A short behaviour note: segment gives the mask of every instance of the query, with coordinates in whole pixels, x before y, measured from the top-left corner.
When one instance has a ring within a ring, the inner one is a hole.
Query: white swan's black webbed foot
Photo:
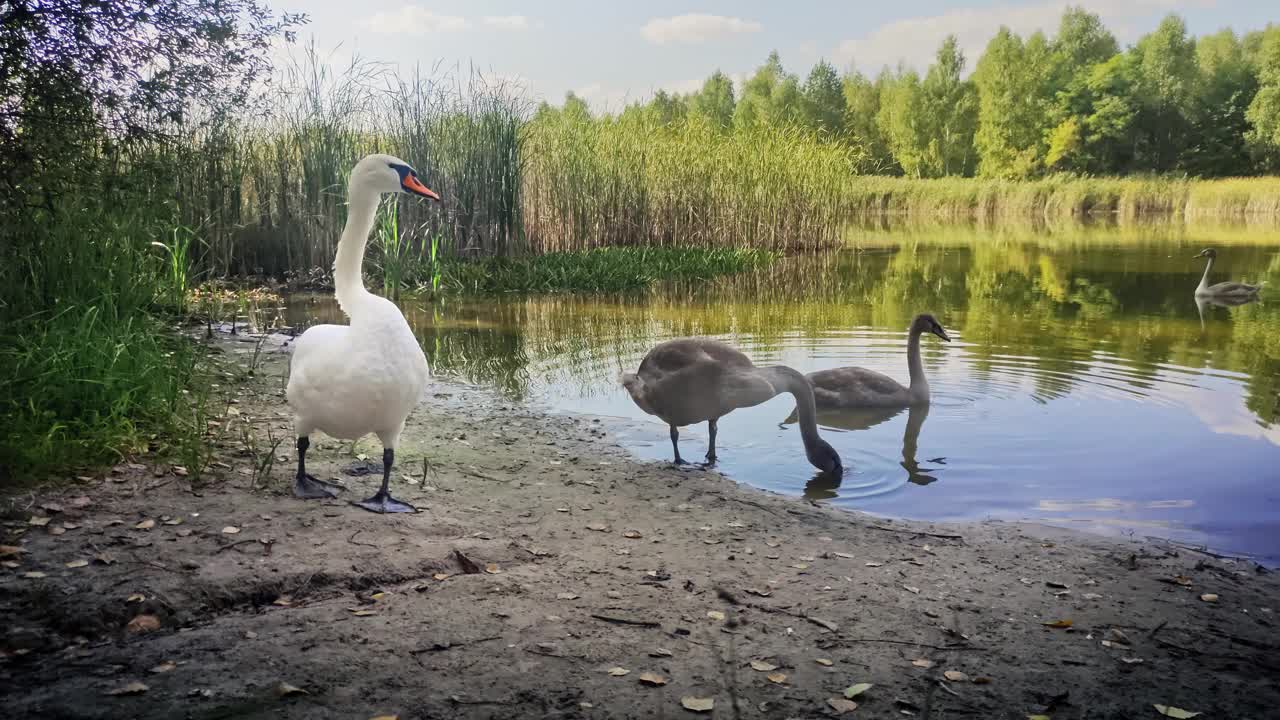
[[[297,439],[296,447],[298,454],[297,473],[295,477],[294,492],[295,496],[302,499],[322,499],[336,497],[337,491],[344,488],[338,485],[319,480],[306,472],[305,463],[305,457],[309,444],[309,437],[302,436]]]
[[[390,513],[417,513],[417,508],[407,503],[395,499],[388,493],[381,490],[373,496],[365,500],[352,503],[355,505],[369,511],[381,514]]]
[[[357,506],[372,512],[383,514],[388,513],[417,513],[417,508],[407,503],[394,499],[389,492],[389,483],[390,473],[394,460],[394,450],[386,447],[383,454],[384,467],[382,484],[378,492],[373,496],[365,500],[352,503]]]
[[[337,496],[337,492],[340,486],[320,480],[309,474],[303,474],[295,478],[294,491],[294,496],[303,499],[318,499],[333,498]]]

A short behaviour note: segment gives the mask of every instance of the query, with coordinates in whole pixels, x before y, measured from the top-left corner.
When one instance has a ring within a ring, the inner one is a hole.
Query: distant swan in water
[[[406,420],[422,394],[428,378],[428,366],[422,349],[397,305],[386,299],[369,293],[363,285],[361,268],[364,252],[382,193],[407,193],[439,201],[439,196],[421,183],[415,171],[403,161],[388,155],[370,155],[357,163],[350,174],[347,222],[337,246],[334,268],[335,297],[350,320],[348,325],[315,325],[299,336],[292,354],[286,396],[295,414],[298,460],[294,494],[302,498],[333,497],[333,488],[305,472],[305,459],[311,433],[318,429],[334,438],[356,440],[370,433],[376,434],[384,447],[382,485],[374,496],[355,504],[372,512],[415,512],[415,508],[390,496],[388,485],[396,447]]]
[[[1200,283],[1195,292],[1196,296],[1221,298],[1226,297],[1246,297],[1257,294],[1262,286],[1236,282],[1223,282],[1208,286],[1208,280],[1217,255],[1214,249],[1210,248],[1202,251],[1193,258],[1207,257],[1208,261]]]
[[[922,364],[919,346],[921,333],[929,332],[948,342],[951,338],[931,314],[920,314],[915,317],[909,329],[908,349],[909,387],[905,387],[886,375],[860,367],[843,367],[814,372],[806,376],[813,386],[816,405],[825,408],[896,407],[923,405],[930,403],[930,391]]]
[[[715,446],[718,419],[733,410],[758,405],[783,392],[792,393],[797,403],[801,434],[809,462],[820,470],[838,474],[842,471],[841,459],[835,450],[819,436],[816,423],[813,391],[805,376],[787,366],[756,367],[745,354],[721,342],[703,338],[689,338],[663,342],[653,348],[642,361],[636,373],[621,373],[619,380],[642,410],[663,420],[669,425],[675,463],[683,464],[678,445],[679,426],[708,422],[710,441],[706,459],[710,465],[717,459]]]

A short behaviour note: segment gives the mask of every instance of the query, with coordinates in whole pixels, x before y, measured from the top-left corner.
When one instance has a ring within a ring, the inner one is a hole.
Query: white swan
[[[362,259],[382,193],[404,192],[436,200],[440,197],[421,183],[412,167],[390,155],[374,154],[359,161],[350,174],[348,219],[338,244],[334,267],[335,297],[350,320],[349,325],[317,325],[305,331],[296,342],[290,364],[290,374],[286,394],[294,413],[298,460],[294,492],[300,498],[334,497],[334,487],[305,473],[305,457],[311,433],[318,429],[335,438],[353,440],[374,432],[383,444],[383,477],[380,490],[371,498],[354,504],[374,512],[416,512],[416,508],[391,497],[388,488],[395,449],[406,420],[424,390],[428,374],[427,359],[399,308],[390,301],[367,292],[362,283]]]

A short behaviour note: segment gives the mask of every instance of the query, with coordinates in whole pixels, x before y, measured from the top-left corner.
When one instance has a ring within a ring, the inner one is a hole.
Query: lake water
[[[819,419],[824,436],[841,453],[847,472],[838,480],[818,474],[806,463],[788,394],[720,420],[719,469],[741,482],[886,516],[936,520],[1008,519],[1046,522],[1106,533],[1169,538],[1278,564],[1280,557],[1280,298],[1235,307],[1198,306],[1192,294],[1205,265],[1191,257],[1208,245],[1220,251],[1213,280],[1267,281],[1280,294],[1280,230],[1274,228],[1164,225],[995,229],[967,226],[849,229],[846,249],[825,255],[790,258],[763,272],[624,297],[564,296],[404,305],[437,375],[452,375],[558,411],[598,415],[639,458],[655,461],[671,459],[666,425],[638,409],[615,380],[620,370],[635,370],[648,348],[665,339],[700,334],[722,339],[745,351],[759,365],[784,363],[804,372],[846,365],[864,366],[907,382],[905,329],[916,312],[932,312],[953,335],[951,344],[926,335],[921,344],[934,399],[929,409],[894,413],[823,413]],[[295,298],[286,310],[289,324],[342,321],[332,298]],[[700,460],[707,442],[706,424],[681,430],[682,454]]]

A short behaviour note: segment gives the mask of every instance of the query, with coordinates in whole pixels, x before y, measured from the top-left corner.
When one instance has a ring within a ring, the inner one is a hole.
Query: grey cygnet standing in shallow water
[[[784,366],[756,367],[745,354],[721,342],[702,338],[690,338],[664,342],[654,347],[645,357],[636,373],[621,373],[619,380],[642,410],[663,420],[669,424],[675,464],[683,464],[678,447],[678,427],[706,421],[709,427],[710,443],[706,457],[709,464],[716,462],[715,445],[718,419],[736,409],[758,405],[783,392],[790,392],[796,398],[802,438],[809,463],[821,470],[840,474],[842,466],[838,453],[818,435],[813,391],[805,377],[794,369]]]
[[[909,329],[908,349],[909,387],[905,387],[886,375],[860,367],[842,367],[810,373],[807,377],[813,386],[817,406],[825,408],[892,407],[927,405],[930,401],[930,391],[921,361],[919,345],[921,333],[929,332],[948,342],[951,338],[931,314],[920,314],[915,317]]]

